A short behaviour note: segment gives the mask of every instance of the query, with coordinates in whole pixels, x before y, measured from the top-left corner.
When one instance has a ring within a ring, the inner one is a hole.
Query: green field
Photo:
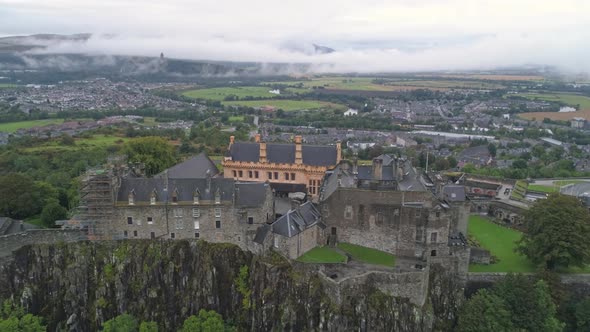
[[[269,92],[270,87],[262,86],[245,86],[243,87],[234,87],[212,88],[190,90],[182,93],[186,97],[198,99],[203,99],[219,101],[224,101],[227,96],[234,96],[239,99],[242,99],[247,97],[258,98],[272,98],[278,95]],[[289,89],[286,91],[281,91],[281,95],[287,94],[288,95],[292,95],[295,93],[304,91],[307,92],[307,90],[301,89]]]
[[[557,186],[540,185],[534,184],[529,184],[528,189],[528,190],[533,191],[541,192],[546,193],[559,192],[559,187]]]
[[[297,261],[308,263],[345,263],[347,258],[334,250],[328,247],[315,247],[298,258]]]
[[[469,270],[471,272],[535,272],[535,266],[524,256],[514,252],[515,242],[521,238],[522,234],[515,230],[498,225],[483,217],[474,215],[469,217],[468,233],[476,238],[482,247],[490,251],[492,255],[496,256],[500,260],[497,263],[488,265],[471,264]]]
[[[313,100],[282,100],[264,100],[242,101],[237,101],[223,102],[224,105],[229,105],[251,107],[255,108],[260,107],[268,106],[273,107],[277,109],[282,109],[285,111],[292,111],[308,109],[308,110],[324,108],[341,109],[347,108],[343,105]]]
[[[0,123],[0,132],[9,132],[11,133],[16,131],[19,129],[25,129],[39,126],[43,126],[51,124],[60,124],[65,121],[62,119],[44,119],[42,120],[37,120],[25,121],[5,123]]]
[[[0,83],[0,88],[14,88],[18,87],[18,85],[6,83]]]
[[[579,95],[574,94],[558,93],[546,93],[542,94],[532,93],[527,93],[523,94],[518,94],[516,95],[530,99],[536,99],[550,101],[562,102],[571,106],[575,106],[579,105],[581,110],[590,109],[590,97]]]
[[[126,137],[111,136],[109,135],[96,135],[90,138],[75,138],[75,145],[69,146],[60,144],[60,140],[58,137],[54,140],[49,141],[39,146],[24,149],[25,152],[35,152],[47,150],[54,150],[58,151],[79,149],[83,148],[106,147],[114,145],[121,145],[130,139]]]
[[[244,120],[244,116],[230,116],[228,119],[229,122],[243,122]]]
[[[338,246],[339,249],[351,255],[353,259],[359,261],[370,264],[381,265],[393,267],[395,263],[395,256],[389,253],[385,252],[379,250],[357,245],[352,244],[348,243],[339,243]]]

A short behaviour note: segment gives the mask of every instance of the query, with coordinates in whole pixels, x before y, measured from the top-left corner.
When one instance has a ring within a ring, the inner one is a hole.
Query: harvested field
[[[590,109],[586,109],[582,111],[570,112],[530,112],[518,114],[519,117],[527,120],[536,121],[542,121],[546,118],[553,120],[567,121],[571,120],[575,117],[579,117],[590,121]]]

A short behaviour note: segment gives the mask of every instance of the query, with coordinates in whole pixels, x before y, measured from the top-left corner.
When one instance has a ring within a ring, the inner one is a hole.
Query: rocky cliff
[[[97,331],[103,322],[126,311],[141,320],[155,320],[163,331],[175,331],[189,315],[197,313],[200,308],[216,310],[241,331],[423,331],[447,329],[455,312],[461,291],[454,276],[435,266],[431,269],[429,298],[423,307],[414,306],[407,299],[391,297],[374,288],[369,282],[347,285],[335,292],[333,283],[327,282],[317,271],[317,267],[289,262],[276,254],[259,257],[228,244],[212,244],[201,241],[160,241],[139,240],[115,242],[84,242],[26,246],[15,252],[13,260],[0,267],[0,298],[11,298],[20,302],[31,312],[43,316],[49,324],[49,332],[61,327],[71,331]]]

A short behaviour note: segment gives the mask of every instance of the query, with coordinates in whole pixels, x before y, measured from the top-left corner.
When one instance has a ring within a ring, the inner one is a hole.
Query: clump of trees
[[[25,312],[24,308],[15,304],[8,300],[7,300],[2,303],[2,307],[0,313],[0,331],[23,332],[45,332],[46,328],[42,318]]]
[[[231,332],[236,330],[232,326],[225,322],[220,314],[212,310],[209,311],[201,309],[198,314],[189,316],[184,322],[179,332]],[[151,321],[145,321],[139,322],[139,320],[130,314],[125,313],[107,321],[103,324],[102,331],[105,332],[159,332],[158,323]]]
[[[160,137],[142,137],[131,140],[125,144],[124,152],[127,156],[129,163],[137,163],[142,164],[145,168],[145,172],[147,176],[152,176],[175,164],[177,160],[176,156],[176,152],[173,146],[166,140]]]

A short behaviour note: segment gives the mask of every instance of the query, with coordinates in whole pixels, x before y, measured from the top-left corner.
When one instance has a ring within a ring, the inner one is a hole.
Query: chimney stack
[[[302,155],[302,136],[298,135],[296,136],[295,137],[295,164],[303,164]]]
[[[261,163],[265,163],[267,162],[267,158],[266,143],[264,142],[259,142],[259,149],[260,147],[259,154],[259,162]]]
[[[230,136],[230,145],[233,145],[235,141],[235,136],[231,135],[233,136]]]
[[[374,158],[376,159],[373,159],[372,171],[373,175],[373,180],[377,180],[378,181],[382,180],[382,166],[383,160],[378,158]]]
[[[260,143],[261,141],[261,136],[260,134],[256,134],[255,137],[255,141],[256,143]]]
[[[336,164],[337,164],[341,161],[342,157],[342,154],[341,143],[339,140],[336,144],[337,153],[337,157]]]

